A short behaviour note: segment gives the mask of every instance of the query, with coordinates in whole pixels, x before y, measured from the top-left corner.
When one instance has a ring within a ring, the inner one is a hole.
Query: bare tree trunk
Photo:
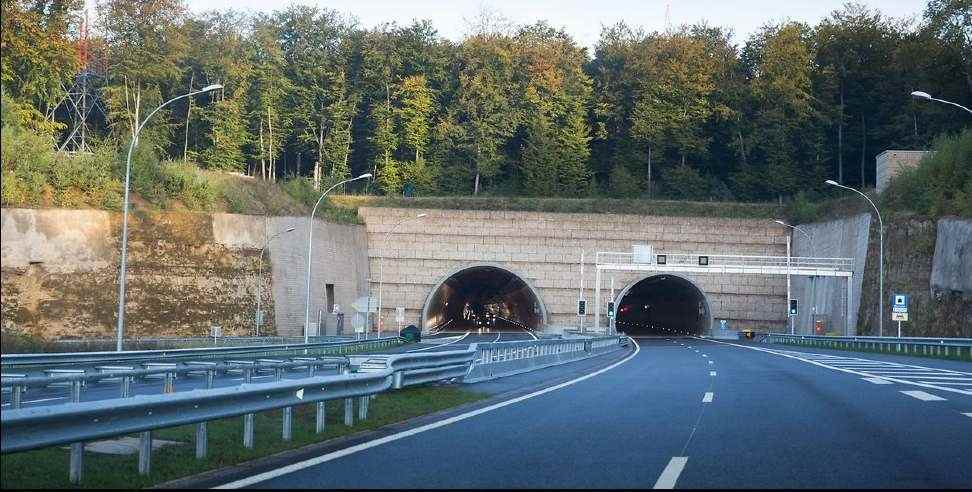
[[[268,141],[268,146],[269,154],[268,152],[269,166],[269,177],[272,182],[274,182],[276,177],[276,170],[273,151],[273,143],[272,120],[271,110],[269,104],[267,107]]]
[[[862,135],[862,139],[861,158],[860,162],[861,178],[861,191],[865,188],[866,181],[865,176],[865,166],[867,134],[866,123],[865,118],[863,113],[861,113]]]
[[[838,180],[842,185],[844,181],[843,175],[842,154],[842,148],[843,134],[842,130],[843,126],[844,108],[844,97],[843,80],[841,80],[840,89],[840,103],[839,107],[838,130]]]
[[[648,198],[651,199],[652,197],[652,161],[651,148],[649,145],[648,150]]]
[[[188,102],[186,120],[185,130],[184,149],[183,161],[187,163],[188,137],[190,120],[191,112],[192,101],[192,97],[187,98]],[[188,92],[192,92],[192,88],[194,79],[194,73],[191,73]]]
[[[265,180],[267,179],[267,172],[265,158],[266,157],[265,152],[263,133],[263,119],[261,114],[259,125],[259,136],[260,158],[261,179]]]

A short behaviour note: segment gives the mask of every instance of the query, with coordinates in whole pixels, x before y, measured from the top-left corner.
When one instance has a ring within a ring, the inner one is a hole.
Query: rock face
[[[189,213],[148,213],[136,210],[129,217],[128,263],[126,289],[126,337],[191,336],[207,335],[212,324],[220,325],[226,337],[254,334],[256,296],[259,291],[265,319],[261,334],[299,335],[303,324],[307,237],[306,218]],[[3,327],[46,338],[114,336],[118,296],[118,269],[120,250],[121,214],[95,210],[3,209],[0,213],[2,231],[0,281]],[[315,221],[314,241],[322,261],[315,262],[311,285],[311,309],[313,322],[326,301],[326,284],[334,285],[333,302],[349,305],[366,288],[367,266],[364,228]],[[296,229],[273,239],[263,260],[260,256],[267,237],[291,227]],[[355,250],[362,260],[351,261]],[[274,309],[284,304],[285,313]],[[335,254],[345,260],[333,262]]]
[[[943,218],[938,221],[937,237],[930,281],[930,287],[933,292],[960,293],[966,298],[972,297],[972,220],[955,218]]]

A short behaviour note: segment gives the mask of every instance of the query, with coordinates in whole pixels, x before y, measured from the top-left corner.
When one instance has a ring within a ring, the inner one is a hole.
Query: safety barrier
[[[955,357],[961,359],[972,360],[972,339],[966,338],[889,337],[855,336],[848,337],[799,335],[771,333],[765,336],[765,341],[769,343],[850,350],[861,350],[913,355]]]
[[[395,373],[393,387],[397,389],[402,387],[434,381],[463,377],[467,372],[476,355],[476,351],[471,347],[465,350],[379,355],[348,356],[353,369],[358,372],[371,372],[389,369]]]
[[[29,354],[8,354],[0,356],[0,368],[5,371],[18,370],[39,370],[43,368],[69,367],[76,368],[80,365],[95,365],[118,364],[151,361],[200,360],[218,360],[230,357],[261,357],[311,355],[340,355],[359,351],[384,349],[401,343],[399,337],[387,337],[379,339],[342,342],[328,342],[232,347],[202,348],[109,352],[51,353]]]
[[[628,339],[621,336],[606,336],[597,338],[551,339],[472,344],[470,348],[477,351],[476,359],[463,381],[469,383],[522,373],[591,357],[623,348]]]
[[[71,382],[72,400],[70,404],[9,409],[0,413],[0,453],[18,452],[70,443],[69,476],[71,483],[78,484],[82,477],[84,442],[139,432],[139,474],[148,474],[151,468],[152,432],[159,429],[196,423],[196,457],[201,459],[207,456],[207,422],[228,417],[243,416],[243,446],[249,448],[255,447],[254,416],[258,412],[282,409],[282,440],[292,440],[293,406],[305,404],[316,404],[316,433],[325,431],[325,401],[344,399],[344,424],[350,426],[354,424],[354,400],[358,399],[358,420],[366,419],[371,396],[388,390],[398,383],[398,387],[441,379],[450,379],[465,374],[476,353],[471,349],[464,351],[440,352],[425,354],[399,354],[380,360],[367,359],[359,364],[361,372],[351,374],[349,365],[342,368],[343,374],[283,380],[282,369],[315,363],[311,361],[295,361],[290,363],[254,365],[243,370],[265,367],[275,369],[276,381],[153,395],[141,395],[85,402],[80,401],[80,382],[99,375],[86,374],[59,376],[48,378],[23,378],[2,381],[3,386],[15,387],[36,384],[49,384],[53,378]],[[104,378],[118,378],[120,373],[145,375],[172,372],[167,368],[136,371],[105,372]],[[367,367],[370,360],[372,365],[382,362],[386,368]],[[177,370],[201,370],[197,367]]]

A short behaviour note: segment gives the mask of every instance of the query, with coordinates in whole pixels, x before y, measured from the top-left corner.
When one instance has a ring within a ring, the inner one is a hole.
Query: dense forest
[[[930,0],[919,19],[895,19],[860,4],[848,4],[813,25],[796,22],[769,23],[737,45],[729,28],[706,24],[686,25],[654,33],[621,23],[603,28],[593,53],[550,24],[515,25],[487,8],[467,23],[465,36],[457,43],[441,37],[429,21],[361,28],[349,14],[297,4],[271,13],[210,12],[194,14],[180,0],[101,0],[95,12],[85,13],[81,0],[2,0],[1,73],[6,117],[42,145],[73,154],[117,156],[127,146],[137,122],[163,102],[214,83],[224,88],[176,101],[156,114],[140,135],[138,153],[205,169],[243,173],[267,180],[302,178],[315,189],[369,171],[377,177],[351,191],[399,196],[405,188],[419,195],[593,196],[764,201],[822,192],[827,178],[860,188],[874,186],[874,156],[887,149],[927,149],[938,135],[959,133],[972,119],[955,108],[909,97],[914,89],[972,107],[972,1]],[[77,91],[86,84],[86,128],[76,128],[77,105],[65,94]],[[4,194],[13,193],[17,170],[8,167],[5,151]],[[95,157],[83,166],[99,166]]]

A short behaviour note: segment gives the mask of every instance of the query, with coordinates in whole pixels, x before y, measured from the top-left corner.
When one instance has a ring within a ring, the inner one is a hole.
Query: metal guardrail
[[[394,372],[393,387],[397,389],[407,386],[440,380],[462,377],[467,373],[476,356],[476,352],[471,346],[468,350],[445,351],[381,355],[373,355],[349,356],[352,368],[358,372],[367,372],[380,371],[388,369]]]
[[[293,406],[316,403],[316,432],[323,432],[325,424],[325,401],[344,399],[344,424],[350,426],[354,423],[354,399],[358,399],[358,420],[367,418],[369,397],[392,388],[463,376],[468,371],[476,350],[366,357],[359,365],[361,373],[350,373],[350,367],[344,367],[344,374],[281,380],[282,368],[308,365],[308,361],[262,365],[276,370],[277,382],[243,384],[235,387],[207,389],[84,402],[80,402],[80,382],[89,378],[100,376],[107,378],[134,373],[145,375],[172,372],[172,368],[135,371],[108,372],[103,375],[72,375],[55,377],[71,382],[73,403],[69,404],[11,409],[0,413],[0,453],[17,452],[70,443],[69,477],[72,484],[80,483],[82,475],[84,442],[139,432],[139,474],[149,474],[151,465],[153,430],[196,423],[196,458],[205,458],[207,451],[207,421],[243,415],[243,446],[254,448],[254,416],[257,412],[282,409],[282,437],[286,442],[292,439]],[[52,378],[24,378],[16,381],[3,381],[4,386],[48,384]],[[201,370],[197,367],[178,370]]]
[[[855,336],[844,337],[832,336],[796,335],[771,333],[765,336],[765,342],[793,345],[843,349],[875,350],[881,352],[921,355],[943,355],[947,357],[954,355],[960,358],[965,357],[972,361],[972,338],[889,337]]]
[[[470,348],[476,350],[478,356],[463,380],[467,383],[475,382],[527,372],[542,368],[587,358],[623,348],[628,337],[616,336],[606,336],[604,337],[568,339],[548,339],[472,344]]]
[[[250,356],[250,357],[312,354],[316,352],[327,352],[333,349],[339,354],[360,350],[380,350],[398,343],[399,337],[387,337],[382,339],[341,342],[327,342],[235,347],[202,348],[108,352],[52,353],[30,354],[7,354],[0,356],[0,368],[5,371],[65,366],[75,367],[79,365],[112,364],[152,361],[197,360],[214,360],[229,357]]]

